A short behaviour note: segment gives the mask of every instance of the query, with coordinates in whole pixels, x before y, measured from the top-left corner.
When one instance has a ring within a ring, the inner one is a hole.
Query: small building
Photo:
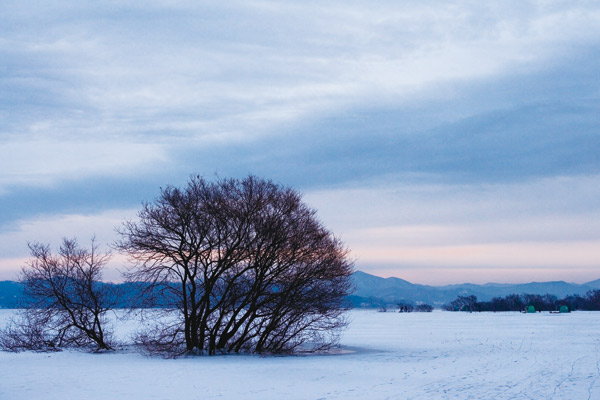
[[[568,313],[570,312],[568,306],[564,305],[561,305],[559,309],[559,313]]]
[[[533,305],[529,305],[527,308],[526,312],[529,313],[535,313],[536,311],[534,306]]]

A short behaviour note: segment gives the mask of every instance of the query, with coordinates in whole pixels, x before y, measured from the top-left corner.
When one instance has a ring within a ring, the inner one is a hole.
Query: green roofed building
[[[561,307],[560,305],[559,312],[562,313],[569,313],[569,309],[566,305],[562,305]]]

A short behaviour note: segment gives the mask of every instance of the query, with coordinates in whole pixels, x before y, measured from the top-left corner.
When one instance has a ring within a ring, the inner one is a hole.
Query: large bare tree
[[[24,301],[22,310],[0,334],[0,348],[13,351],[28,350],[46,351],[69,347],[86,348],[94,350],[112,350],[112,332],[106,325],[106,313],[115,306],[117,299],[115,286],[101,282],[102,270],[109,259],[109,254],[99,254],[93,238],[90,250],[79,247],[75,239],[64,239],[57,255],[52,253],[49,245],[37,243],[28,244],[32,258],[22,270],[20,281],[23,286]]]
[[[144,282],[148,299],[160,303],[162,311],[175,314],[159,318],[152,327],[139,335],[139,341],[146,351],[174,356],[185,353],[250,352],[279,353],[328,347],[335,342],[340,329],[345,326],[344,299],[350,289],[349,277],[353,269],[345,248],[316,218],[315,211],[302,202],[301,197],[296,191],[252,176],[242,179],[221,179],[211,182],[197,176],[191,178],[184,188],[166,187],[156,200],[143,206],[136,221],[126,221],[120,229],[121,239],[115,246],[130,256],[135,263],[126,276],[131,282]]]

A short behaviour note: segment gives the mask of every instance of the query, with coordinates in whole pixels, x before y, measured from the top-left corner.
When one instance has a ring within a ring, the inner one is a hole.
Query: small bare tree
[[[32,258],[22,270],[20,281],[23,286],[23,308],[16,317],[12,319],[7,327],[0,332],[0,347],[5,350],[14,351],[30,350],[39,351],[52,351],[65,347],[88,348],[96,350],[110,350],[114,347],[111,342],[112,332],[106,326],[106,313],[117,305],[116,286],[100,282],[102,270],[110,258],[109,254],[99,254],[93,238],[90,250],[79,247],[75,239],[64,239],[57,255],[52,254],[49,246],[38,243],[28,244]]]

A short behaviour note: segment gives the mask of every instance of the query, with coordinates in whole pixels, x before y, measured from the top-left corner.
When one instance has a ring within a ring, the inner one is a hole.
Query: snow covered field
[[[194,357],[171,360],[144,357],[135,353],[89,354],[69,351],[47,354],[24,353],[16,354],[0,352],[0,400],[49,399],[344,399],[348,398],[369,399],[600,399],[600,312],[575,312],[570,314],[468,313],[443,312],[403,314],[356,310],[350,313],[351,323],[342,340],[344,354],[332,355],[277,357],[238,356]],[[12,312],[0,309],[0,324]]]

